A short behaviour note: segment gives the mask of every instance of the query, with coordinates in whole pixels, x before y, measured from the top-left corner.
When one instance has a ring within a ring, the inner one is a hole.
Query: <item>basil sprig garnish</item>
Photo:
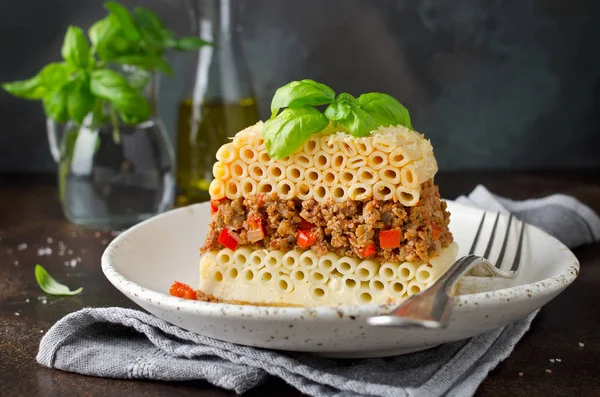
[[[331,123],[357,137],[367,136],[380,126],[401,125],[412,129],[409,112],[402,104],[388,94],[375,92],[363,94],[356,98],[347,93],[341,93],[336,97],[334,92],[330,87],[312,80],[306,79],[299,81],[294,81],[280,88],[276,91],[271,104],[271,118],[265,124],[263,128],[263,135],[270,158],[281,159],[294,153],[303,143],[310,136],[321,131]],[[315,106],[328,105],[323,114]],[[281,108],[285,109],[279,114]]]
[[[3,88],[12,95],[31,100],[42,100],[47,117],[59,122],[73,121],[80,125],[88,113],[93,113],[92,124],[97,125],[105,121],[104,108],[106,103],[111,107],[109,114],[114,114],[113,123],[118,116],[125,124],[136,124],[147,120],[151,114],[151,106],[142,93],[149,80],[149,72],[157,70],[172,75],[172,71],[164,55],[167,49],[183,51],[195,50],[209,43],[197,37],[187,37],[177,38],[174,32],[166,28],[161,19],[152,11],[143,7],[134,8],[133,13],[115,1],[108,1],[103,4],[110,14],[93,24],[86,35],[80,27],[68,26],[61,50],[63,62],[46,65],[36,76],[26,80],[2,84]],[[128,65],[136,68],[127,78],[115,71],[114,65]]]

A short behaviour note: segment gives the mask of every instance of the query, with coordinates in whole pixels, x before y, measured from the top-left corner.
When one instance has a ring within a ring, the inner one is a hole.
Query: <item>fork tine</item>
[[[520,265],[520,261],[522,250],[522,246],[524,235],[524,231],[526,226],[526,222],[521,222],[521,228],[518,245],[517,248],[514,261],[511,268],[511,271],[515,273],[518,272]]]
[[[474,254],[475,249],[477,245],[480,234],[486,217],[486,213],[485,211],[478,227],[478,229],[474,238],[472,245],[470,249],[469,254]]]
[[[511,229],[510,229],[513,218],[513,217],[512,213],[509,218],[509,219],[506,231],[500,252],[496,263],[496,266],[499,270],[502,266],[502,263],[503,259],[506,249]]]
[[[483,256],[483,257],[487,259],[488,258],[492,248],[495,237],[495,234],[497,227],[500,215],[500,213],[498,213],[494,222],[493,228],[491,232],[490,238],[485,252]]]

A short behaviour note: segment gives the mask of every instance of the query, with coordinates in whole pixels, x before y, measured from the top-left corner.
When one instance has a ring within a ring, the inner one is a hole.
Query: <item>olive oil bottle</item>
[[[193,99],[185,99],[179,103],[178,126],[177,185],[180,191],[177,198],[177,204],[181,206],[209,199],[208,190],[209,185],[212,180],[212,168],[215,161],[215,153],[221,145],[227,143],[228,139],[244,128],[257,122],[259,118],[256,102],[253,98],[245,98],[235,102],[206,102],[199,105],[196,112],[193,111]]]
[[[177,150],[177,205],[182,206],[209,199],[208,189],[212,178],[212,170],[217,150],[239,131],[259,121],[258,107],[250,76],[242,51],[239,36],[241,29],[237,24],[240,2],[229,0],[193,0],[188,2],[192,19],[196,21],[195,26],[197,35],[215,45],[201,47],[190,66],[192,71],[188,91],[178,105]]]

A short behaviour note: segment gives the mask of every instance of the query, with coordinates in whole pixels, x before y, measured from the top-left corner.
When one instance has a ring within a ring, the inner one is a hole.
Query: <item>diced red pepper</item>
[[[316,243],[316,237],[313,232],[314,231],[308,230],[298,230],[297,243],[299,246],[306,249]]]
[[[227,228],[223,228],[218,238],[218,242],[233,251],[236,249],[239,243],[232,235],[232,231],[231,233]]]
[[[298,229],[301,230],[310,230],[314,228],[315,226],[315,225],[309,222],[302,218],[298,226]]]
[[[260,217],[254,215],[250,215],[247,220],[248,226],[247,237],[249,241],[254,242],[264,239],[264,229],[262,221]]]
[[[260,194],[259,197],[259,204],[258,202],[259,207],[262,207],[264,204],[264,194]]]
[[[441,232],[441,227],[436,225],[433,225],[432,228],[432,236],[433,240],[438,240],[440,236]]]
[[[197,294],[189,285],[175,281],[172,285],[169,290],[170,295],[173,296],[188,299],[197,300]]]
[[[400,247],[401,238],[401,234],[400,230],[394,229],[389,230],[384,230],[380,232],[379,237],[379,244],[381,248],[387,249],[396,248]]]
[[[211,200],[210,202],[211,214],[213,214],[218,211],[218,206],[220,202],[224,200],[225,199],[220,199],[216,200]]]
[[[362,258],[366,258],[375,255],[376,251],[376,249],[375,244],[371,243],[365,247],[359,249],[358,252],[359,256],[361,256]]]

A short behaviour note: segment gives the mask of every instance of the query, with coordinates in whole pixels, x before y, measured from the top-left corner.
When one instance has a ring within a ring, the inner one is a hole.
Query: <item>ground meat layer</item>
[[[448,246],[453,239],[448,227],[450,213],[446,209],[446,204],[440,197],[437,186],[431,180],[421,185],[421,196],[418,205],[411,207],[406,207],[395,201],[380,201],[374,198],[361,201],[349,200],[342,203],[329,202],[319,203],[314,200],[280,200],[274,195],[232,200],[225,199],[215,203],[217,210],[213,213],[209,233],[200,253],[224,248],[217,240],[224,226],[238,233],[241,242],[239,246],[248,246],[286,251],[295,248],[299,226],[303,219],[315,225],[313,231],[317,238],[311,248],[320,255],[330,252],[343,256],[360,258],[366,247],[375,244],[376,254],[370,258],[381,262],[426,261],[442,247]],[[384,249],[379,246],[379,231],[396,229],[401,231],[401,244],[399,248]],[[261,218],[266,238],[254,244],[247,241],[248,219],[255,217]]]

